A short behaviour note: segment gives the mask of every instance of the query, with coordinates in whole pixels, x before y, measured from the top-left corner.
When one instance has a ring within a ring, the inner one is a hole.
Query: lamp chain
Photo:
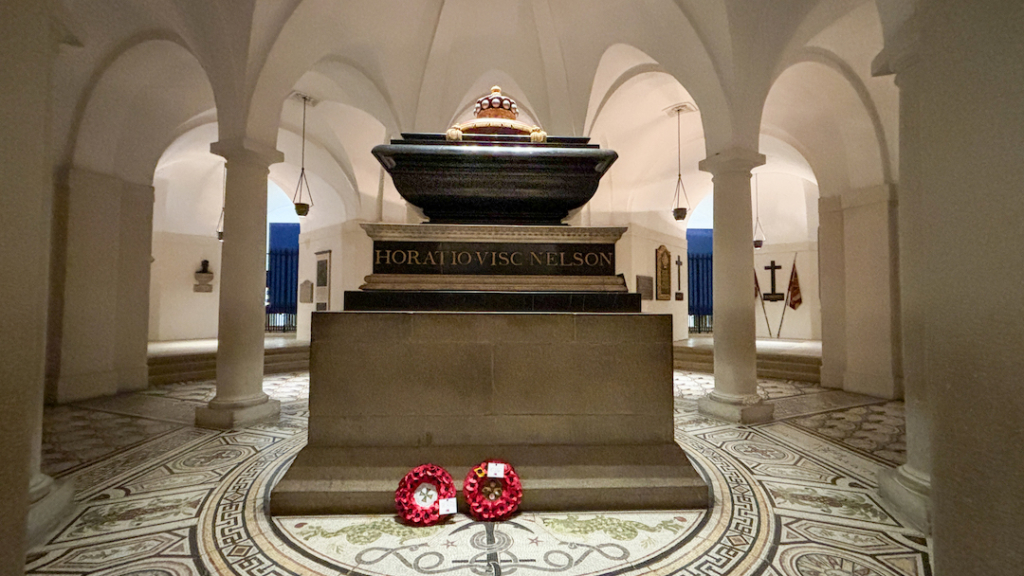
[[[677,182],[673,202],[673,207],[679,207],[680,191],[682,191],[682,195],[685,200],[687,209],[689,209],[689,202],[681,176],[681,108],[676,108],[677,118]]]
[[[293,197],[293,201],[296,205],[297,211],[302,203],[302,192],[303,184],[305,184],[306,192],[309,197],[309,203],[305,210],[308,211],[308,207],[313,205],[312,195],[305,172],[305,167],[304,163],[305,155],[306,131],[307,105],[310,98],[302,94],[303,107],[302,122],[302,137],[301,148],[300,173],[295,193]],[[305,216],[306,212],[300,212],[299,216]]]
[[[755,203],[755,215],[754,238],[756,241],[759,228],[760,230],[763,241],[766,237],[763,227],[760,222],[759,213],[759,182],[758,175],[754,173]]]

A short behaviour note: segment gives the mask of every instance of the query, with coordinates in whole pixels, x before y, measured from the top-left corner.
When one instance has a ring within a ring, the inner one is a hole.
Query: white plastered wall
[[[818,249],[816,236],[818,227],[817,188],[815,184],[795,175],[770,171],[771,166],[755,170],[755,181],[752,186],[752,202],[756,196],[761,221],[767,240],[762,249],[754,249],[754,266],[762,293],[771,291],[771,272],[765,268],[774,260],[779,269],[775,271],[777,293],[786,293],[795,261],[802,300],[802,304],[795,310],[786,306],[785,301],[764,302],[764,308],[757,304],[756,317],[756,333],[758,338],[776,338],[806,340],[821,339],[821,313],[818,285]]]
[[[372,272],[372,241],[360,226],[358,221],[347,221],[300,234],[299,285],[308,280],[315,284],[317,253],[330,250],[331,256],[329,311],[339,311],[344,309],[344,292],[348,290],[357,290],[363,283],[364,278]],[[310,341],[311,316],[315,309],[315,304],[299,301],[297,311],[297,326],[296,339],[302,341]]]
[[[156,231],[153,236],[153,258],[150,295],[149,341],[159,341],[217,337],[221,259],[221,244],[216,237]],[[194,292],[193,287],[196,283],[193,273],[200,269],[202,260],[209,260],[209,270],[214,273],[213,291],[208,293]]]
[[[656,278],[656,250],[663,245],[670,251],[672,264],[671,269],[672,300],[642,300],[641,305],[641,313],[671,314],[673,318],[673,340],[682,340],[689,337],[688,326],[688,301],[689,295],[686,286],[688,276],[687,257],[687,244],[685,238],[667,234],[633,223],[616,245],[616,264],[617,272],[625,276],[627,286],[632,293],[636,291],[636,276],[641,275]],[[684,286],[680,287],[677,282],[680,271],[675,264],[677,256],[682,258],[681,274]],[[681,301],[674,300],[675,292],[684,292],[685,299]]]
[[[217,137],[217,124],[209,123],[191,130],[182,135],[165,150],[154,174],[155,200],[153,210],[152,254],[148,340],[153,341],[210,338],[217,338],[221,260],[221,245],[216,235],[223,203],[224,159],[209,152],[209,145]],[[202,260],[208,260],[214,276],[212,293],[194,292],[194,273],[200,269]]]

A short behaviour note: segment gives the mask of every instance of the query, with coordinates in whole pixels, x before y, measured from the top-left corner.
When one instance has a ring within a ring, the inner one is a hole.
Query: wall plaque
[[[314,291],[315,311],[326,311],[330,309],[330,288],[331,266],[331,251],[316,252],[316,279]]]
[[[671,253],[663,244],[656,249],[656,300],[671,300],[672,296],[671,283]]]
[[[313,283],[309,280],[304,280],[300,285],[298,299],[300,303],[310,304],[314,302],[314,296],[313,298],[314,288]]]
[[[637,291],[641,296],[641,300],[654,300],[654,278],[650,276],[636,275],[636,283]]]

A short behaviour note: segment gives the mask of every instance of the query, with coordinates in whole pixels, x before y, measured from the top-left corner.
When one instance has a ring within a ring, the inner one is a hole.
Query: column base
[[[844,389],[844,381],[845,369],[834,369],[823,364],[820,370],[820,386],[824,388],[837,389]]]
[[[727,421],[745,424],[759,423],[771,421],[773,417],[774,405],[765,403],[761,397],[755,394],[741,399],[725,401],[717,397],[713,393],[698,399],[698,412],[703,414]]]
[[[917,528],[926,534],[930,534],[931,526],[930,477],[904,465],[894,469],[885,469],[878,473],[879,493],[883,500],[891,505]]]
[[[148,365],[146,365],[131,367],[121,367],[117,368],[118,378],[118,392],[120,393],[145,389],[149,386],[148,377]]]
[[[55,481],[45,475],[39,474],[33,480],[33,485],[30,490],[30,496],[31,502],[28,513],[26,537],[28,548],[42,543],[43,539],[64,520],[69,517],[74,507],[74,485],[68,481]]]
[[[212,401],[209,406],[196,408],[195,423],[197,427],[217,429],[231,429],[242,428],[252,424],[268,421],[276,421],[280,414],[280,401],[269,399],[265,402],[243,407],[217,407]]]
[[[891,374],[877,373],[863,373],[847,370],[843,377],[843,389],[850,392],[888,399],[895,399],[902,398],[903,392],[901,379]]]

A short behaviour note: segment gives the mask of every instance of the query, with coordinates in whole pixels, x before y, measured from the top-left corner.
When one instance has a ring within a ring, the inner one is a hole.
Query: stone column
[[[842,214],[844,278],[846,366],[842,381],[844,390],[889,399],[900,398],[903,392],[902,381],[898,268],[900,252],[897,240],[895,187],[889,184],[843,191],[841,198]]]
[[[226,183],[220,288],[216,396],[207,406],[196,410],[196,426],[224,429],[242,427],[258,421],[278,418],[281,403],[269,399],[262,389],[265,318],[267,196],[267,179],[270,164],[282,161],[283,154],[274,149],[248,141],[230,140],[211,144],[211,151],[226,158]]]
[[[818,243],[821,313],[822,360],[821,375],[821,383],[823,387],[840,389],[844,387],[843,380],[846,369],[846,305],[845,260],[843,218],[841,200],[839,196],[820,197],[818,205],[819,218]]]
[[[714,175],[714,258],[713,281],[714,317],[714,358],[715,390],[698,401],[699,412],[734,422],[748,423],[769,421],[773,413],[773,406],[763,402],[757,392],[756,371],[754,271],[750,171],[765,162],[764,155],[748,149],[734,148],[719,153],[700,162],[699,168]]]
[[[152,186],[125,182],[120,207],[119,243],[117,281],[117,347],[114,358],[114,368],[117,375],[117,389],[119,393],[148,388],[148,334],[152,254],[154,190]]]
[[[55,323],[51,328],[59,328],[59,362],[53,387],[49,392],[49,401],[63,403],[145,388],[148,384],[147,340],[153,201],[153,188],[149,185],[129,182],[115,176],[72,166],[67,173],[67,214],[62,285],[63,299],[61,308],[51,310]]]
[[[880,496],[925,533],[931,532],[931,414],[929,404],[930,385],[926,378],[925,325],[929,311],[928,293],[931,289],[925,256],[927,252],[928,208],[926,195],[921,186],[920,171],[922,167],[918,142],[914,141],[915,127],[922,119],[916,102],[920,67],[910,45],[892,64],[897,72],[896,83],[900,90],[900,184],[897,189],[898,207],[899,276],[900,290],[903,385],[906,417],[906,463],[895,469],[882,470],[878,479]]]
[[[0,465],[0,484],[4,491],[0,506],[0,574],[23,574],[26,548],[62,518],[72,501],[69,485],[58,486],[40,472],[50,237],[49,232],[53,190],[49,135],[51,76],[55,46],[51,4],[44,2],[0,2],[0,50],[6,64],[0,67],[0,124],[5,128],[0,143],[0,172],[4,177],[4,191],[0,196],[0,270],[0,301],[5,302],[4,327],[0,334],[0,435],[3,439],[3,461]]]

